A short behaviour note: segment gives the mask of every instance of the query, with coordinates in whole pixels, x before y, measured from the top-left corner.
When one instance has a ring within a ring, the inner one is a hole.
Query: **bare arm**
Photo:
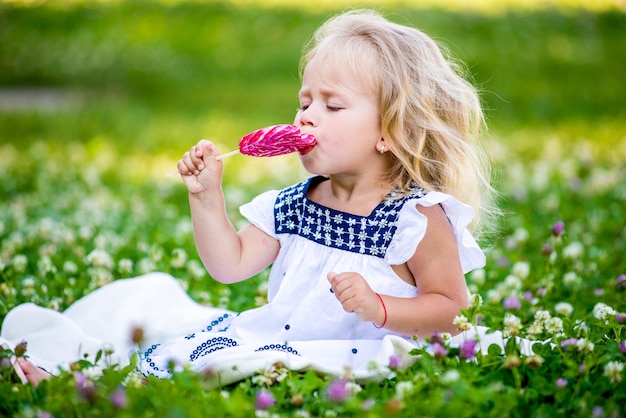
[[[409,269],[415,280],[419,295],[413,298],[402,298],[385,295],[381,295],[387,311],[387,320],[384,328],[410,336],[429,337],[436,331],[443,332],[458,333],[452,322],[455,315],[459,314],[461,309],[468,307],[468,296],[457,247],[456,238],[441,206],[425,207],[418,206],[418,210],[428,218],[427,230],[415,253],[407,263]],[[371,321],[378,325],[384,322],[384,310],[380,301],[364,279],[356,273],[343,273],[339,274],[329,273],[329,280],[338,298],[342,303],[345,310],[356,312],[363,321]]]
[[[238,232],[229,220],[226,212],[224,195],[221,186],[223,165],[221,161],[214,159],[219,153],[209,141],[203,140],[186,153],[178,164],[179,171],[188,190],[195,244],[199,255],[207,271],[217,280],[224,283],[232,283],[246,279],[264,269],[276,258],[279,248],[279,242],[251,224]]]

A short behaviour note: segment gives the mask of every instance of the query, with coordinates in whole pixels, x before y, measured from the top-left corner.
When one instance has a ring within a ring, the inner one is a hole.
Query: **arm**
[[[267,266],[276,258],[279,248],[279,242],[251,224],[237,232],[229,220],[226,212],[224,195],[221,187],[223,167],[223,163],[215,158],[219,154],[212,143],[203,139],[182,157],[178,164],[178,168],[183,180],[189,191],[189,198],[195,242],[198,253],[207,271],[217,280],[224,283],[231,283],[243,280],[257,273]]]
[[[428,221],[426,233],[412,257],[407,263],[408,268],[415,280],[419,295],[413,298],[400,298],[387,295],[381,295],[387,311],[386,329],[412,336],[429,337],[436,331],[443,332],[458,333],[452,322],[455,315],[468,306],[468,298],[465,281],[460,262],[455,235],[441,206],[425,207],[418,206],[418,210],[427,217]],[[371,321],[378,325],[384,322],[384,310],[380,300],[362,277],[355,273],[329,273],[329,279],[334,291],[346,311],[355,312],[363,321]]]

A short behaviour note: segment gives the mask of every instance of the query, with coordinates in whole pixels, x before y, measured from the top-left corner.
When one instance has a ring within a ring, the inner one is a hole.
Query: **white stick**
[[[216,160],[221,160],[230,157],[239,153],[240,153],[240,149],[238,149],[227,153],[219,155],[220,156],[215,157]],[[166,174],[166,177],[171,177],[180,173],[176,170],[170,172]]]

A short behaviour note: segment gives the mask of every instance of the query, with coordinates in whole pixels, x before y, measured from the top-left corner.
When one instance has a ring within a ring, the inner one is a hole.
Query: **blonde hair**
[[[489,179],[489,164],[482,150],[479,139],[484,120],[479,97],[475,88],[462,77],[459,66],[444,57],[442,50],[432,39],[419,30],[391,22],[374,11],[355,10],[333,17],[321,26],[307,45],[301,61],[300,73],[315,56],[353,73],[350,75],[372,87],[379,100],[382,134],[392,154],[392,166],[384,180],[394,187],[407,191],[413,181],[428,191],[440,191],[450,194],[473,207],[475,214],[472,229],[476,232],[482,216],[494,212],[492,207],[493,193]]]

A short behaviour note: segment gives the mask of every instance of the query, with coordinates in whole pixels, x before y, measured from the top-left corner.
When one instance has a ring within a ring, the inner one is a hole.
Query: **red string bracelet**
[[[384,302],[380,294],[378,293],[376,293],[377,296],[382,304],[384,312],[384,319],[383,323],[379,326],[372,322],[375,328],[383,328],[385,325],[387,321],[387,310]]]

